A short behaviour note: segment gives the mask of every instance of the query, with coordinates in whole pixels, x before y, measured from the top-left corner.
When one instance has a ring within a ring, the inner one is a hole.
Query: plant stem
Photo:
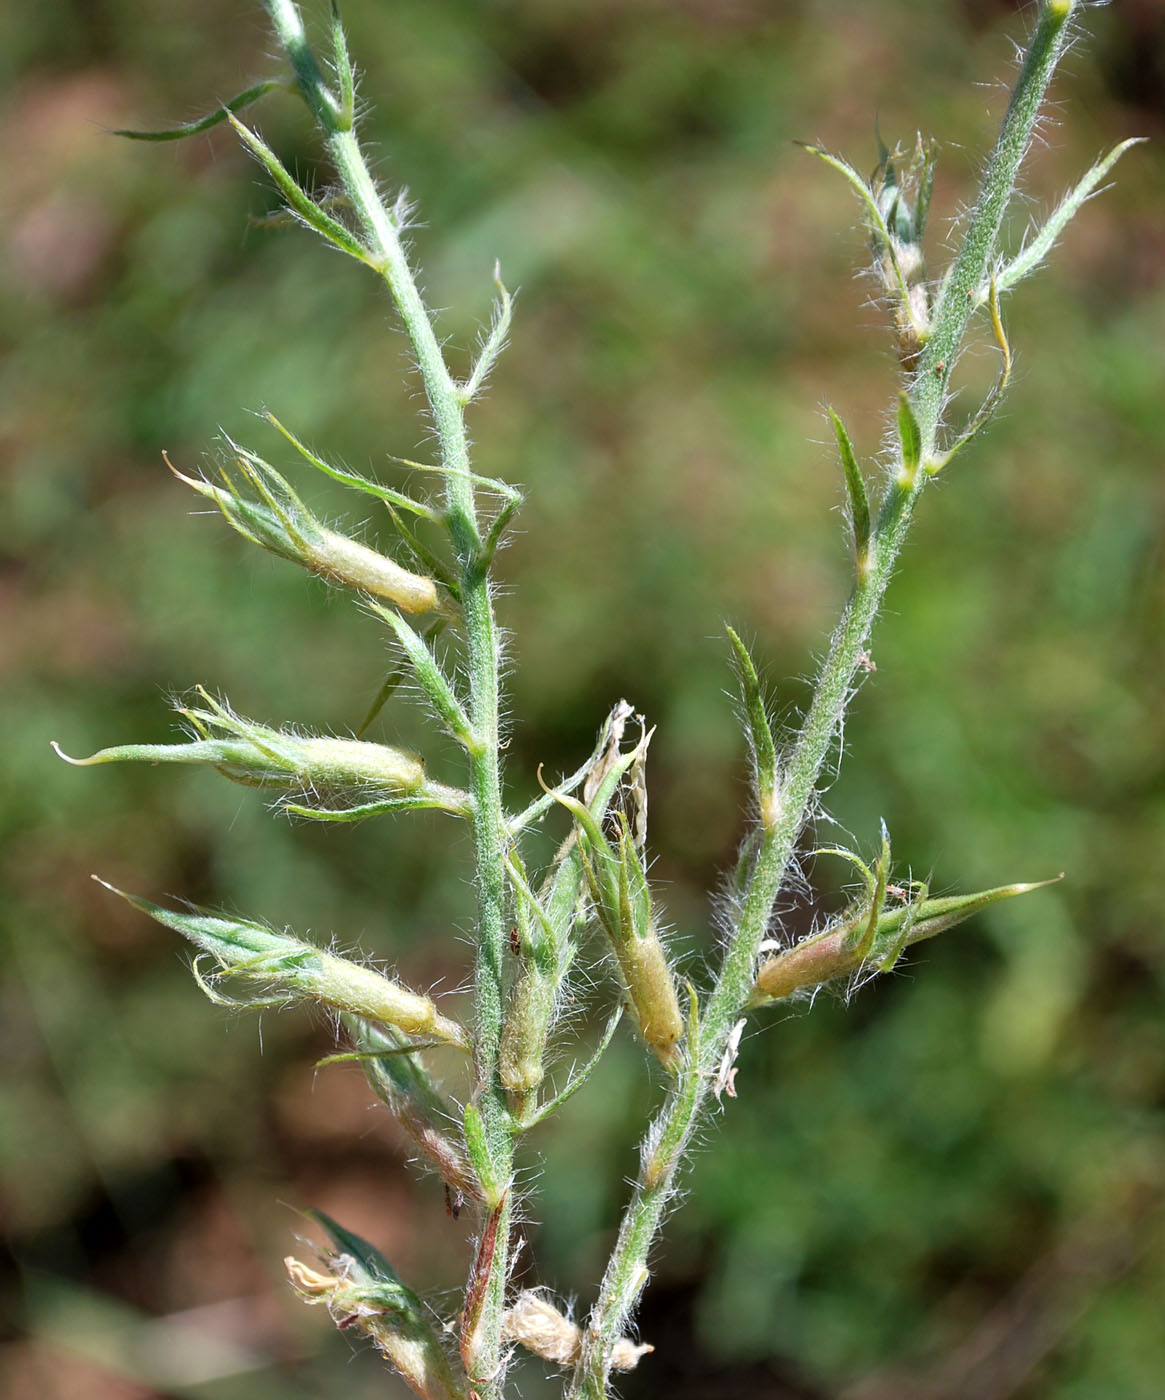
[[[446,484],[446,525],[458,559],[474,743],[469,751],[477,879],[478,923],[475,973],[477,1098],[496,1180],[507,1187],[513,1173],[513,1126],[497,1070],[504,1007],[503,969],[506,897],[505,853],[508,840],[501,798],[499,731],[499,644],[482,545],[464,418],[465,397],[448,368],[404,250],[397,218],[381,199],[355,135],[325,83],[308,44],[294,0],[264,0],[273,25],[292,62],[301,91],[322,129],[325,145],[397,307],[414,352],[438,436]],[[501,1326],[509,1252],[509,1198],[507,1194],[489,1260],[483,1312],[477,1330],[476,1375],[469,1378],[481,1400],[499,1395],[502,1360]]]
[[[751,992],[760,945],[769,931],[775,905],[801,832],[812,811],[819,776],[842,725],[864,649],[911,522],[914,506],[928,476],[924,467],[909,472],[901,459],[885,491],[871,545],[868,569],[860,575],[822,665],[810,706],[781,778],[778,800],[763,830],[714,988],[701,1017],[697,1092],[687,1093],[684,1077],[672,1088],[643,1145],[641,1169],[587,1327],[582,1354],[568,1392],[570,1400],[605,1400],[612,1347],[624,1331],[648,1275],[647,1256],[675,1186],[675,1177],[687,1144]],[[935,313],[934,328],[907,393],[921,436],[921,461],[924,465],[934,452],[950,375],[974,308],[976,289],[991,277],[1001,223],[1047,87],[1067,40],[1067,24],[1077,0],[1045,0],[952,272]],[[679,1145],[661,1165],[651,1147],[666,1136]]]

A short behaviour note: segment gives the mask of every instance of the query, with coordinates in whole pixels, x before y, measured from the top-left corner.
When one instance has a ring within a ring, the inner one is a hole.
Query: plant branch
[[[358,142],[349,110],[327,87],[309,47],[297,7],[292,0],[264,0],[273,25],[291,61],[301,91],[321,128],[325,147],[339,175],[373,259],[392,296],[412,346],[438,436],[446,488],[445,521],[459,566],[474,746],[469,751],[477,875],[478,921],[475,977],[477,1100],[494,1174],[505,1187],[513,1173],[513,1126],[498,1075],[498,1056],[504,1008],[503,974],[506,896],[505,857],[508,841],[502,804],[499,753],[499,639],[489,591],[464,419],[464,392],[449,372],[431,318],[423,303],[402,242],[400,219],[381,199]],[[473,1277],[484,1298],[475,1332],[470,1379],[481,1400],[499,1395],[504,1359],[501,1334],[509,1251],[509,1191],[487,1228],[493,1236],[484,1278]]]
[[[820,774],[840,730],[866,645],[928,474],[919,468],[933,453],[951,371],[975,305],[976,290],[991,277],[1001,224],[1048,85],[1067,40],[1067,25],[1078,0],[1045,0],[956,260],[934,315],[933,329],[907,391],[900,456],[897,470],[886,486],[867,559],[823,662],[808,712],[773,793],[760,794],[761,829],[715,986],[702,1014],[695,1092],[681,1075],[644,1141],[641,1169],[587,1327],[581,1357],[568,1390],[570,1400],[604,1400],[614,1343],[622,1335],[648,1275],[647,1256],[675,1187],[675,1179],[700,1111],[723,1070],[734,1027],[751,998],[757,957],[801,832],[813,809]],[[655,1146],[666,1139],[673,1147],[661,1165]]]

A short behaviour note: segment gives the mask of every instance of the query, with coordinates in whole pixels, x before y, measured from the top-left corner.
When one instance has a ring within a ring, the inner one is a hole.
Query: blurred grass
[[[344,729],[359,722],[385,665],[384,641],[359,611],[197,515],[158,457],[196,466],[219,429],[276,453],[250,410],[267,405],[305,438],[364,470],[428,451],[402,343],[370,284],[301,234],[247,226],[273,199],[228,135],[157,149],[109,140],[108,127],[184,120],[269,69],[259,14],[223,0],[184,10],[60,0],[0,15],[3,533],[0,537],[4,981],[0,1006],[0,1197],[9,1248],[4,1395],[260,1397],[384,1393],[379,1368],[288,1297],[277,1276],[302,1204],[319,1206],[377,1241],[420,1286],[457,1286],[467,1225],[445,1221],[433,1182],[409,1184],[400,1143],[348,1069],[311,1070],[328,1037],[295,1012],[254,1025],[198,998],[174,945],[88,882],[92,870],[150,896],[173,894],[364,943],[421,985],[460,982],[471,903],[465,845],[435,818],[323,831],[271,820],[257,797],[195,773],[66,770],[48,752],[168,735],[166,692],[204,681],[256,717]],[[626,1393],[1150,1399],[1160,1389],[1163,783],[1163,163],[1159,141],[1125,157],[1114,189],[1086,208],[1051,267],[1008,305],[1019,379],[1001,420],[926,501],[851,721],[829,812],[862,843],[886,817],[900,857],[945,890],[1069,872],[1062,886],[983,916],[845,1009],[825,1001],[746,1040],[738,1102],[713,1126],[661,1255],[643,1331],[659,1348]],[[493,257],[521,292],[513,342],[473,419],[479,469],[525,483],[530,497],[503,565],[511,642],[512,782],[529,791],[536,765],[572,767],[612,701],[625,693],[659,725],[651,772],[656,873],[684,944],[708,948],[706,895],[738,839],[743,766],[729,701],[723,618],[756,641],[790,722],[848,583],[825,401],[872,455],[894,378],[878,315],[851,274],[863,251],[848,190],[789,143],[812,138],[871,164],[875,113],[887,140],[929,129],[944,143],[935,214],[956,212],[991,128],[1017,17],[1009,4],[610,0],[602,5],[349,0],[346,10],[385,180],[411,185],[423,212],[415,249],[456,354],[487,314]],[[651,1093],[632,1054],[620,1054],[537,1145],[548,1174],[530,1226],[541,1280],[588,1298]],[[1165,20],[1152,4],[1088,11],[1093,33],[1059,80],[1057,122],[1030,164],[1032,199],[1044,206],[1108,144],[1162,131]],[[259,116],[266,137],[302,171],[315,155],[293,103],[273,101]],[[418,707],[393,704],[381,731],[431,746]],[[811,875],[827,902],[845,873],[821,859]],[[964,368],[968,383],[994,373],[986,346]]]

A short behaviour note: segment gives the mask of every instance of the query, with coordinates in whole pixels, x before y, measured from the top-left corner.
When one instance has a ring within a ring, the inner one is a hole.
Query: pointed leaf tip
[[[320,1226],[329,1235],[332,1246],[340,1253],[351,1257],[369,1274],[376,1278],[399,1283],[396,1272],[382,1252],[362,1237],[346,1229],[322,1210],[308,1207],[301,1212],[307,1219]]]
[[[209,130],[227,120],[229,115],[245,108],[275,90],[288,90],[288,86],[283,80],[273,79],[260,82],[236,95],[210,113],[203,117],[176,127],[156,130],[116,129],[110,134],[127,139],[150,142],[166,142],[182,140]]]

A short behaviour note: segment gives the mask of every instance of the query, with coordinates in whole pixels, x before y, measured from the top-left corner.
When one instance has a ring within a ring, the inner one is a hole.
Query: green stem
[[[925,348],[909,393],[924,436],[924,458],[930,454],[958,352],[971,316],[980,303],[979,288],[989,282],[996,263],[999,230],[1015,188],[1020,165],[1030,145],[1046,90],[1069,39],[1070,20],[1080,0],[1044,0],[1037,25],[1027,50],[960,249],[935,312],[933,333]]]
[[[673,1191],[678,1168],[753,987],[757,959],[800,834],[813,808],[819,776],[841,728],[864,650],[927,477],[925,470],[908,471],[901,460],[887,487],[871,543],[869,568],[857,583],[821,667],[813,698],[780,782],[779,799],[764,826],[713,992],[701,1016],[698,1091],[687,1093],[684,1077],[673,1087],[643,1145],[641,1169],[589,1321],[582,1354],[568,1390],[569,1400],[605,1400],[612,1347],[624,1331],[648,1275],[647,1257]],[[922,440],[921,462],[925,464],[934,450],[951,371],[975,305],[975,291],[991,275],[1001,223],[1048,84],[1067,39],[1067,22],[1078,0],[1045,0],[945,293],[935,313],[934,328],[908,392]],[[678,1145],[662,1165],[650,1145],[666,1138]]]
[[[451,375],[407,259],[396,217],[381,199],[351,125],[325,83],[308,45],[294,0],[264,0],[272,23],[292,62],[299,87],[323,131],[325,145],[392,296],[412,346],[438,436],[446,484],[445,522],[459,563],[472,723],[475,741],[469,753],[477,875],[478,931],[475,973],[477,1097],[496,1179],[506,1186],[512,1177],[514,1129],[498,1075],[498,1056],[504,1009],[503,973],[506,899],[505,854],[508,840],[501,797],[499,729],[499,644],[482,547],[464,417],[464,393]],[[503,1210],[489,1268],[473,1383],[480,1400],[493,1400],[500,1395],[503,1357],[501,1331],[509,1252],[509,1209]]]

